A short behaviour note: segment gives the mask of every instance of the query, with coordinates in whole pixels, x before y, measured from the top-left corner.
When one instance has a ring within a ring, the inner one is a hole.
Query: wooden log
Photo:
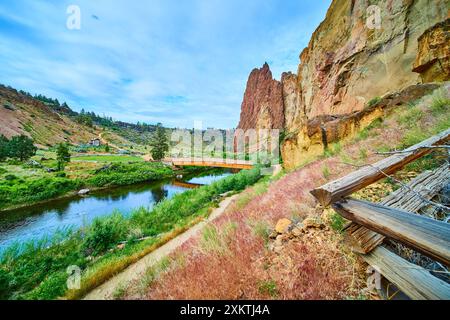
[[[400,169],[407,164],[431,152],[431,150],[425,147],[441,144],[445,144],[449,139],[450,129],[447,130],[407,149],[403,152],[384,159],[372,165],[360,169],[342,178],[329,183],[313,190],[311,192],[323,206],[327,206],[336,201],[375,182],[385,177],[385,174],[391,174]]]
[[[361,254],[366,254],[370,252],[382,243],[386,237],[382,235],[365,227],[355,223],[351,223],[348,227],[343,229],[344,233],[344,241],[349,248],[354,252]]]
[[[429,204],[427,200],[431,200],[436,194],[440,192],[450,179],[450,171],[447,164],[444,165],[433,171],[427,171],[421,174],[410,182],[407,186],[402,187],[383,199],[382,204],[390,207],[399,208],[405,211],[412,212],[418,212],[420,209]]]
[[[365,261],[371,265],[409,297],[416,300],[450,300],[450,285],[443,281],[435,277],[423,268],[407,261],[383,247],[378,247],[369,254],[362,256]]]
[[[430,200],[437,194],[450,179],[450,171],[447,164],[446,164],[433,171],[427,171],[414,178],[408,185],[397,190],[382,200],[381,204],[410,212],[416,213],[429,204],[425,199]],[[355,252],[362,254],[368,253],[382,243],[386,237],[378,233],[356,223],[352,223],[345,228],[344,238],[347,245]]]
[[[450,267],[450,224],[449,224],[389,207],[364,201],[352,199],[347,199],[342,201],[334,203],[333,208],[340,214],[347,219],[388,237],[396,240]]]

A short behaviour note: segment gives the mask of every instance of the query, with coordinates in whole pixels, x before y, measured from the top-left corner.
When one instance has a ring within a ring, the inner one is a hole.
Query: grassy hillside
[[[74,111],[65,103],[61,104],[56,100],[41,95],[33,96],[26,92],[0,85],[0,133],[9,138],[16,135],[24,134],[32,138],[39,147],[49,147],[61,142],[68,142],[75,145],[88,143],[93,138],[101,137],[103,143],[108,143],[114,148],[147,153],[145,146],[154,130],[154,125],[127,123],[96,115],[92,112],[86,112],[78,113]]]
[[[16,135],[24,134],[32,138],[37,145],[44,146],[51,146],[61,142],[67,141],[73,144],[84,143],[97,136],[99,132],[96,128],[89,128],[79,124],[72,120],[68,115],[60,114],[42,102],[22,94],[13,89],[7,88],[0,85],[0,134],[3,134],[9,138]]]

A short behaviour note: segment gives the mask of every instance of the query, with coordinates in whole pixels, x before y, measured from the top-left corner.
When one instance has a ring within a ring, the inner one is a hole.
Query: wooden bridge
[[[222,168],[241,169],[250,169],[254,166],[253,162],[244,160],[225,159],[219,158],[172,158],[168,159],[164,159],[164,163],[179,167],[186,166],[212,167]]]
[[[450,267],[450,223],[424,216],[418,213],[433,201],[431,201],[450,181],[450,172],[448,163],[433,171],[426,171],[387,197],[380,203],[373,203],[348,197],[353,193],[397,171],[407,164],[431,152],[433,147],[446,145],[450,139],[450,128],[442,133],[374,164],[362,168],[344,177],[313,190],[311,192],[324,207],[331,205],[335,211],[345,218],[351,221],[344,229],[345,240],[352,250],[361,255],[364,260],[411,299],[450,299],[450,285],[444,281],[434,276],[426,269],[410,262],[401,257],[382,245],[385,239],[391,239],[417,251],[446,267]],[[442,207],[449,214],[447,207],[437,204]]]

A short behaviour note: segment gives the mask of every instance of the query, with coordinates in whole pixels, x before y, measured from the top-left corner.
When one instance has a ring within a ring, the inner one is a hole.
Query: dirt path
[[[225,212],[224,211],[237,196],[235,195],[223,200],[220,204],[218,208],[214,209],[208,218],[194,226],[182,234],[166,243],[137,262],[131,265],[126,269],[89,293],[84,298],[84,300],[100,300],[111,299],[114,292],[117,287],[126,285],[126,284],[139,279],[145,272],[148,268],[156,264],[160,260],[173,252],[189,239],[194,236],[210,222]]]

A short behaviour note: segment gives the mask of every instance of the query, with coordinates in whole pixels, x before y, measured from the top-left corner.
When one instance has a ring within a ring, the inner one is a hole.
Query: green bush
[[[77,189],[83,185],[81,181],[75,179],[71,179],[59,177],[48,177],[36,180],[29,180],[27,181],[21,180],[11,174],[10,176],[5,177],[5,181],[0,182],[0,209],[16,204],[31,203],[40,201],[56,197]]]
[[[379,103],[382,99],[381,97],[374,97],[374,98],[370,100],[367,104],[368,107],[371,107]]]
[[[64,178],[66,177],[66,173],[64,172],[57,172],[55,175],[55,177]]]
[[[120,241],[125,239],[128,229],[128,224],[124,217],[119,213],[115,213],[110,216],[95,219],[88,230],[83,243],[83,248],[87,255],[97,255],[102,253],[116,245]]]
[[[174,170],[160,163],[142,163],[114,163],[104,170],[94,173],[94,176],[88,179],[87,184],[93,186],[99,187],[110,186],[116,186],[127,185],[147,181],[151,181],[163,179],[172,176]]]
[[[3,268],[0,268],[0,300],[4,300],[4,299],[8,298],[11,289],[11,285],[10,285],[13,279],[10,273],[6,272],[8,271]]]
[[[18,177],[14,175],[10,174],[7,175],[3,178],[8,181],[13,181],[18,179]]]

